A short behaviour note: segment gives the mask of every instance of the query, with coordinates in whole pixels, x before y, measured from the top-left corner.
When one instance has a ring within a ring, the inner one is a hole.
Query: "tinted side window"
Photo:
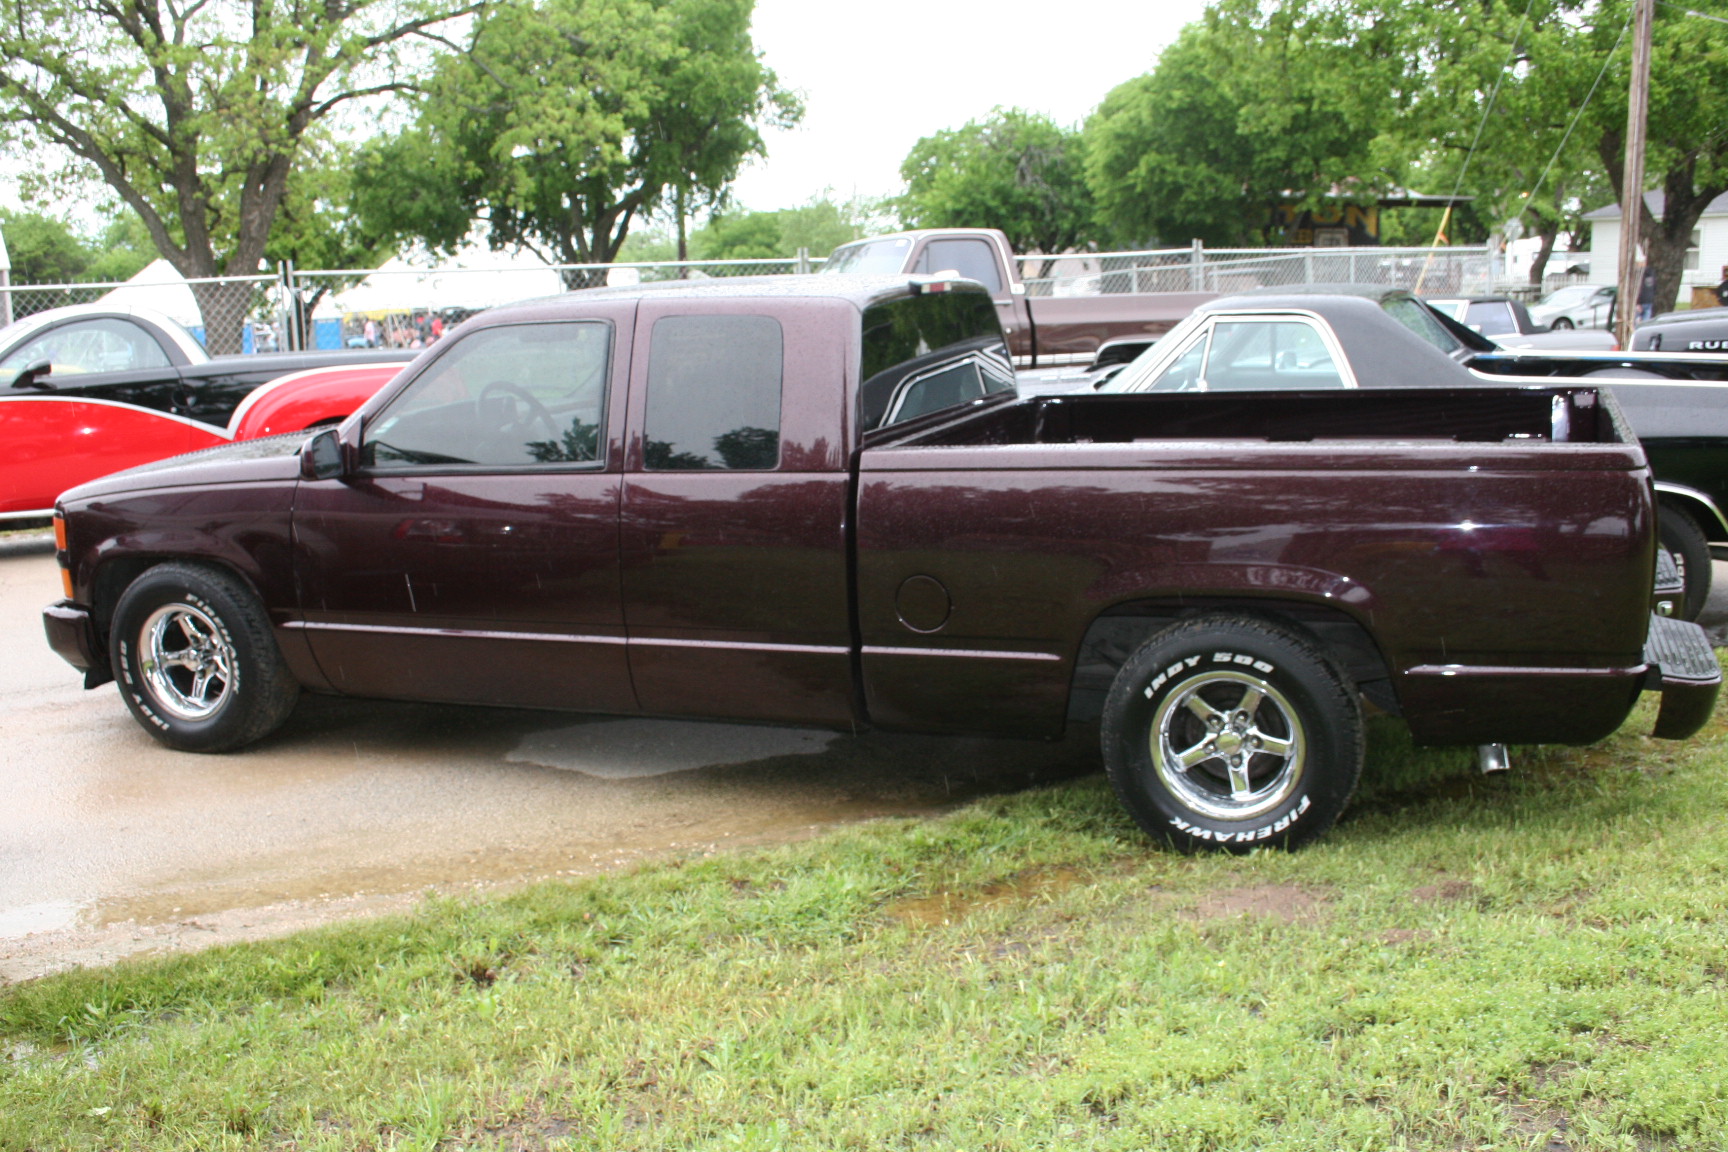
[[[873,305],[864,312],[860,399],[862,428],[867,431],[984,395],[1008,391],[1014,387],[1013,369],[991,298],[974,289],[909,296]]]
[[[951,270],[966,278],[980,282],[993,293],[1001,293],[1002,285],[991,244],[981,239],[965,238],[931,241],[920,256],[917,271],[923,274],[932,274]]]
[[[511,325],[472,332],[421,375],[364,430],[362,462],[381,467],[427,464],[515,466],[599,461],[612,326],[599,321]]]
[[[660,318],[653,327],[649,359],[644,436],[644,466],[656,470],[711,469],[771,469],[778,466],[784,341],[779,321],[767,316],[685,316]]]

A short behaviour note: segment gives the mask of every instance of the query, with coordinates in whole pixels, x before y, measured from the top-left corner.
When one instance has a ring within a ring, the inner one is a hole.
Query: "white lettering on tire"
[[[1196,839],[1221,843],[1244,843],[1267,839],[1285,830],[1311,807],[1311,800],[1305,792],[1297,799],[1295,807],[1275,821],[1259,827],[1235,832],[1205,828],[1191,823],[1178,816],[1170,817],[1169,822],[1175,829]]]
[[[1194,667],[1202,657],[1196,655],[1175,663],[1155,677],[1144,691],[1145,698],[1151,699],[1157,690],[1163,686],[1172,676],[1176,675],[1185,669]]]

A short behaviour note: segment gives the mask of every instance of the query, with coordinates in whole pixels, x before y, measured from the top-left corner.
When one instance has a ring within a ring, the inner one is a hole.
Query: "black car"
[[[29,315],[0,331],[0,394],[49,393],[115,402],[165,412],[219,427],[225,426],[242,400],[260,385],[296,371],[353,363],[403,360],[400,349],[248,354],[212,357],[182,325],[163,315],[146,310],[98,303],[57,308]]]
[[[1633,332],[1632,347],[1636,351],[1699,353],[1728,355],[1728,306],[1666,313],[1642,324]]]
[[[1293,288],[1261,289],[1210,301],[1129,366],[1098,370],[1090,386],[1109,391],[1438,386],[1466,376],[1503,383],[1508,375],[1556,379],[1600,378],[1611,385],[1619,405],[1646,450],[1658,494],[1659,537],[1685,585],[1680,615],[1694,620],[1708,599],[1714,554],[1728,558],[1728,437],[1728,355],[1689,357],[1660,351],[1639,354],[1509,349],[1403,289],[1370,285],[1312,285]],[[1243,347],[1237,360],[1220,372],[1219,354],[1229,349],[1199,338],[1211,317],[1257,314],[1309,315],[1322,325],[1310,336],[1294,323],[1276,346]],[[1693,314],[1716,314],[1728,330],[1728,308]],[[1440,356],[1405,337],[1412,332]]]

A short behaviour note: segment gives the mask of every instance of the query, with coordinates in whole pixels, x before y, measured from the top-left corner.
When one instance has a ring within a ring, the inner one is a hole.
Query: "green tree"
[[[0,209],[0,232],[4,237],[11,266],[11,283],[23,285],[68,283],[84,278],[91,261],[91,252],[64,222],[36,213]]]
[[[697,260],[765,259],[782,258],[788,254],[783,246],[780,215],[776,212],[748,212],[737,214],[721,214],[715,216],[691,238],[691,253]]]
[[[480,0],[336,0],[308,5],[294,0],[101,0],[0,0],[0,127],[17,149],[50,145],[54,153],[71,156],[72,175],[96,174],[143,221],[157,250],[188,278],[253,274],[261,267],[276,219],[309,133],[358,101],[403,88],[416,61],[404,44],[478,8]],[[194,284],[213,351],[238,351],[250,286]]]
[[[910,227],[990,227],[1002,230],[1017,251],[1053,253],[1071,250],[1087,238],[1092,221],[1091,198],[1085,181],[1082,140],[1078,131],[1062,128],[1045,116],[1016,109],[996,109],[990,118],[919,139],[900,168],[908,186],[897,207]]]
[[[1151,72],[1112,89],[1085,127],[1087,177],[1107,239],[1116,244],[1183,243],[1196,238],[1217,246],[1260,243],[1273,207],[1348,197],[1369,202],[1391,181],[1373,165],[1378,135],[1405,108],[1406,46],[1390,27],[1360,17],[1345,0],[1290,0],[1264,5],[1254,0],[1221,0],[1181,33]]]
[[[107,223],[92,244],[91,260],[86,270],[89,279],[105,282],[121,282],[129,279],[149,265],[158,255],[144,222],[131,210],[120,207],[113,210]]]
[[[882,229],[874,227],[874,219],[881,214],[877,202],[866,199],[837,203],[825,197],[818,197],[801,206],[768,212],[718,213],[691,237],[690,253],[698,260],[740,259],[782,259],[795,256],[801,249],[817,260],[825,258],[835,247]]]
[[[758,58],[748,32],[753,0],[545,0],[493,6],[477,19],[468,52],[442,60],[408,133],[368,148],[360,161],[360,214],[373,232],[421,240],[436,250],[452,251],[468,237],[478,217],[493,247],[525,247],[554,264],[592,264],[613,261],[636,220],[678,198],[681,206],[718,203],[746,158],[764,154],[761,125],[794,123],[802,109]],[[573,288],[599,279],[592,273],[566,276]]]
[[[1664,193],[1659,217],[1623,186],[1627,98],[1631,52],[1631,0],[1445,0],[1422,8],[1410,42],[1424,44],[1431,67],[1421,102],[1434,110],[1419,117],[1435,140],[1454,153],[1453,172],[1471,155],[1468,188],[1509,215],[1536,216],[1539,234],[1577,227],[1577,214],[1610,199],[1638,203],[1645,252],[1656,277],[1656,307],[1672,307],[1678,295],[1691,235],[1708,203],[1728,190],[1728,140],[1720,110],[1728,101],[1728,26],[1664,4],[1656,7],[1646,155],[1647,189]],[[1474,129],[1490,96],[1496,101],[1473,153],[1462,127]],[[1407,7],[1379,0],[1374,10],[1388,16]],[[1541,188],[1534,181],[1552,157],[1555,167]],[[1537,194],[1525,205],[1521,196],[1534,188]]]

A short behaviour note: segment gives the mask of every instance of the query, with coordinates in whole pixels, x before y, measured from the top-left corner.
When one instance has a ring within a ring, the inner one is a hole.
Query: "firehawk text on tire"
[[[1118,672],[1105,707],[1102,739],[1107,772],[1120,800],[1144,829],[1182,849],[1217,848],[1239,851],[1262,845],[1292,847],[1317,837],[1333,824],[1354,791],[1363,763],[1364,735],[1360,706],[1348,675],[1315,642],[1294,630],[1248,615],[1212,614],[1181,621],[1148,640]]]
[[[114,675],[126,703],[148,732],[167,746],[184,751],[221,752],[251,743],[281,725],[293,709],[300,692],[275,643],[265,613],[250,590],[239,579],[214,567],[170,562],[147,570],[128,587],[116,606],[111,637],[111,658]]]

